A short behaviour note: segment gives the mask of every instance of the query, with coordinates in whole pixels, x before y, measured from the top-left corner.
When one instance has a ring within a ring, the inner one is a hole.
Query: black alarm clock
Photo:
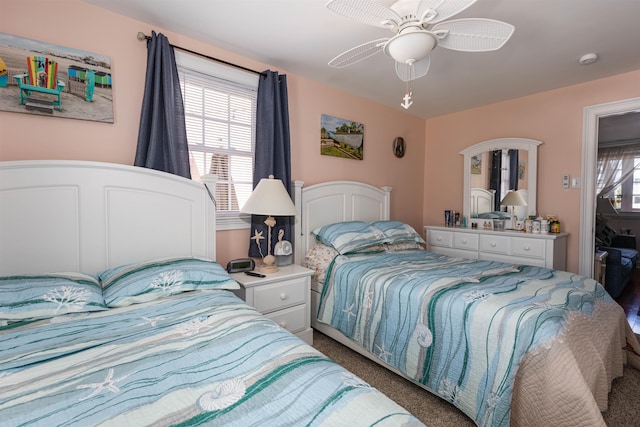
[[[255,261],[250,258],[242,258],[229,261],[226,268],[228,273],[246,272],[255,269]]]

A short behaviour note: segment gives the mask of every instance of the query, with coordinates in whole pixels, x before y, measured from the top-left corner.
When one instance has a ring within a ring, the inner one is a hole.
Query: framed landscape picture
[[[356,122],[327,115],[321,114],[321,121],[320,150],[323,156],[324,155],[353,159],[362,160],[364,151],[364,125]]]
[[[482,154],[477,154],[479,155],[473,156],[471,158],[471,174],[481,174],[482,162]]]
[[[113,83],[110,60],[108,56],[0,32],[0,110],[22,113],[114,123],[112,87]]]

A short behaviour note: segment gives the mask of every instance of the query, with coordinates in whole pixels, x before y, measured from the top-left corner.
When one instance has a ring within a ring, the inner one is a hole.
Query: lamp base
[[[256,268],[259,272],[263,274],[267,274],[274,273],[278,271],[278,266],[274,265],[269,265],[261,264],[263,265],[258,265]]]

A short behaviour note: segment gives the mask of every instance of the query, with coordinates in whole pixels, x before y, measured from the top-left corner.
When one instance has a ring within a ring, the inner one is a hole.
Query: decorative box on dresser
[[[486,260],[545,267],[562,270],[566,270],[566,253],[568,233],[528,233],[512,230],[499,231],[462,228],[431,226],[425,226],[427,249],[432,252],[457,257]]]
[[[246,303],[254,307],[266,317],[274,321],[283,328],[294,334],[309,344],[313,344],[313,334],[310,324],[310,280],[313,271],[297,265],[281,266],[277,272],[268,274],[264,277],[249,276],[244,273],[234,273],[230,275],[240,284],[241,289],[236,292]]]

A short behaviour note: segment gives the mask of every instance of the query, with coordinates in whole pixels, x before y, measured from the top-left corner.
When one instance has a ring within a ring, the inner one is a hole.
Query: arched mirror
[[[461,151],[464,156],[464,174],[463,215],[468,218],[478,217],[477,214],[499,210],[500,202],[509,190],[517,190],[526,202],[527,206],[513,207],[515,214],[521,219],[526,216],[536,214],[537,166],[537,148],[542,142],[523,138],[500,138],[486,141],[476,144]]]

